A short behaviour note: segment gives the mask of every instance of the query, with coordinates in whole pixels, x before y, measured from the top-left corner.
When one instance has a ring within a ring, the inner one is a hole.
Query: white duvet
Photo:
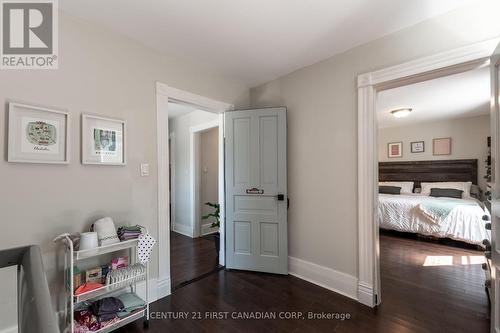
[[[472,198],[463,200],[468,203],[476,203],[473,205],[460,205],[454,208],[447,217],[438,223],[434,223],[424,216],[418,207],[421,202],[425,200],[429,200],[430,197],[416,194],[401,195],[379,194],[378,219],[380,228],[420,234],[442,238],[450,238],[456,240],[478,245],[482,245],[483,239],[490,239],[490,235],[489,231],[485,229],[485,222],[482,218],[484,214],[489,216],[489,211],[481,206],[478,200]]]

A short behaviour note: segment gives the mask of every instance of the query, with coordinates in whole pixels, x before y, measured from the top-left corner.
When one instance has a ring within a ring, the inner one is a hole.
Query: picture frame
[[[415,141],[410,143],[411,147],[411,153],[421,153],[425,152],[425,142],[423,141]]]
[[[443,138],[437,138],[433,139],[433,155],[437,156],[442,155],[451,155],[452,151],[452,138],[450,137],[447,137]]]
[[[15,163],[68,164],[70,159],[69,154],[69,142],[70,134],[69,132],[70,116],[69,112],[58,109],[15,102],[8,102],[8,144],[7,161]]]
[[[127,137],[126,130],[126,121],[121,119],[105,117],[91,114],[82,114],[82,122],[81,127],[82,133],[81,137],[82,143],[81,147],[82,151],[81,156],[82,164],[103,165],[110,165],[121,166],[126,165],[126,141]]]
[[[392,143],[388,143],[388,158],[398,158],[403,156],[402,148],[402,142],[390,142]]]

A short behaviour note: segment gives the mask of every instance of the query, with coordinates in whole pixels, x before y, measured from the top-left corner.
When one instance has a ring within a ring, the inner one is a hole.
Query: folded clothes
[[[119,228],[118,229],[117,233],[121,241],[128,240],[138,238],[141,234],[141,227],[137,226],[123,226]]]
[[[123,303],[124,307],[124,310],[118,313],[118,317],[122,318],[127,316],[136,310],[144,308],[146,304],[144,300],[143,300],[134,293],[130,292],[131,293],[125,293],[118,296],[116,297]]]
[[[97,318],[99,322],[108,321],[113,319],[117,317],[117,313],[124,310],[124,306],[121,300],[114,297],[106,297],[96,301],[91,304],[90,309]]]

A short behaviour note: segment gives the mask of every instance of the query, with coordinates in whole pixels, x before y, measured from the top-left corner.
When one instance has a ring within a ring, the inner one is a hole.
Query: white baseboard
[[[8,328],[0,329],[0,333],[18,333],[18,329],[17,325],[13,326]]]
[[[163,280],[158,280],[157,289],[157,294],[158,298],[156,299],[160,299],[170,295],[171,293],[171,281],[169,276],[168,278],[167,278]]]
[[[376,306],[374,298],[373,287],[362,282],[358,282],[358,298],[359,302],[363,304],[372,307]]]
[[[218,232],[220,230],[216,227],[212,228],[211,225],[212,224],[206,224],[201,226],[201,235],[203,236],[214,233]]]
[[[325,288],[358,301],[357,289],[358,287],[358,279],[351,275],[337,271],[333,269],[300,259],[292,257],[289,257],[289,274]]]
[[[193,238],[193,236],[191,226],[186,225],[177,223],[174,226],[173,231],[186,236]]]

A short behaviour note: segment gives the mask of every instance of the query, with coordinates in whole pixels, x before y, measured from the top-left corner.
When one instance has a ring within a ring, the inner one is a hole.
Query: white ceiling
[[[490,93],[490,86],[489,67],[480,69],[405,86],[380,92],[377,101],[377,115],[380,128],[402,126],[439,120],[470,117],[487,114],[489,113]],[[413,109],[409,116],[404,118],[394,118],[389,111],[402,107],[409,107]]]
[[[63,0],[58,2],[62,10],[91,22],[97,23],[128,36],[168,55],[206,66],[210,69],[243,81],[250,86],[260,84],[354,47],[435,16],[457,8],[475,0],[280,0],[84,0]]]
[[[170,102],[168,104],[168,118],[170,119],[185,115],[196,110],[194,107],[188,105]]]

